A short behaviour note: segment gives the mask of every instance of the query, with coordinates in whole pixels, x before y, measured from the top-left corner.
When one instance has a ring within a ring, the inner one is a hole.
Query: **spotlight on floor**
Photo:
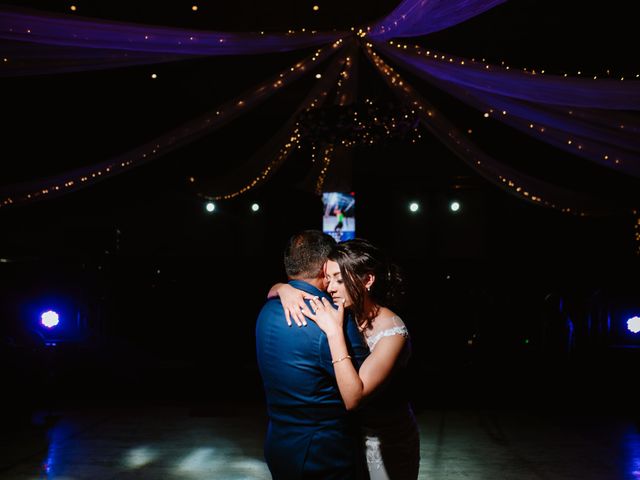
[[[40,323],[45,327],[51,329],[57,326],[60,322],[58,313],[52,310],[49,310],[41,314],[40,319]]]
[[[215,203],[211,202],[207,202],[205,206],[205,208],[207,212],[211,213],[215,211],[216,207]]]
[[[419,211],[420,207],[420,205],[416,202],[411,202],[409,206],[409,208],[410,212],[415,213]]]
[[[253,203],[251,206],[251,210],[254,212],[258,212],[260,208],[260,205],[256,203]]]
[[[640,331],[640,318],[639,316],[635,316],[630,318],[627,320],[627,329],[631,332],[635,334],[639,333]]]
[[[461,206],[461,204],[457,201],[452,201],[450,204],[450,210],[453,212],[457,212],[460,210]]]

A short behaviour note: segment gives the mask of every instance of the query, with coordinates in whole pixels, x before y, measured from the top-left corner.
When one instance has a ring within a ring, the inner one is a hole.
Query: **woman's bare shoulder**
[[[402,320],[395,312],[390,309],[386,307],[381,307],[378,313],[374,319],[372,323],[372,329],[376,332],[396,327],[400,327],[404,326],[404,322]]]

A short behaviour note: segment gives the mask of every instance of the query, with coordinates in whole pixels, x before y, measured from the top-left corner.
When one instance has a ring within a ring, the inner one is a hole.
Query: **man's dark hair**
[[[321,270],[328,256],[336,244],[335,240],[329,235],[317,230],[306,230],[292,236],[289,240],[284,253],[284,262],[286,274],[290,278],[316,278]]]

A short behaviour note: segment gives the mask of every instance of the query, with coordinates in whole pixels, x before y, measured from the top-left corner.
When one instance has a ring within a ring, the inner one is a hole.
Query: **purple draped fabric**
[[[507,0],[405,0],[387,17],[367,29],[379,50],[399,64],[460,99],[520,130],[567,151],[634,175],[640,174],[639,118],[626,110],[640,110],[640,81],[574,79],[520,72],[449,56],[419,53],[390,46],[381,40],[396,37],[423,35],[452,26],[498,5]],[[132,24],[0,7],[0,58],[0,76],[65,72],[173,61],[201,56],[256,54],[288,51],[330,42],[346,35],[342,32],[268,34],[211,32]],[[227,123],[304,73],[306,62],[300,62],[294,69],[266,82],[255,90],[142,146],[113,159],[52,178],[3,189],[0,206],[46,198],[77,189],[154,159]],[[584,208],[589,202],[574,194],[518,172],[484,154],[441,115],[424,115],[423,122],[432,133],[486,178],[530,201],[564,209]],[[296,115],[243,169],[236,172],[243,180],[235,182],[228,178],[220,196],[237,194],[229,191],[247,179],[247,173],[271,162],[255,181],[263,181],[289,155],[289,151],[273,160],[272,156],[282,151],[282,142],[290,133]],[[386,77],[395,92],[425,110],[436,110],[410,88],[401,88]]]
[[[278,91],[296,80],[333,54],[343,43],[335,42],[332,47],[326,47],[318,51],[241,95],[187,123],[140,146],[113,158],[55,176],[24,183],[4,186],[0,190],[0,208],[54,197],[86,187],[154,160],[220,128],[261,103]]]
[[[211,56],[222,55],[239,55],[289,51],[329,43],[347,34],[339,32],[263,34],[259,33],[237,33],[189,30],[185,29],[125,23],[42,12],[28,12],[1,7],[0,12],[0,39],[41,44],[106,50],[121,50],[162,54],[197,55]]]
[[[296,126],[299,115],[303,112],[323,105],[336,82],[338,76],[349,55],[353,53],[351,41],[345,45],[346,52],[338,57],[329,65],[319,81],[315,85],[299,105],[294,113],[272,138],[253,155],[251,159],[227,175],[218,176],[197,180],[195,187],[203,198],[218,200],[229,199],[244,193],[267,180],[284,164],[296,147],[296,143],[293,139],[297,137]]]
[[[578,107],[552,105],[521,100],[517,97],[489,93],[482,83],[474,84],[451,81],[450,77],[432,75],[422,68],[424,57],[406,54],[385,46],[381,49],[401,65],[438,87],[487,114],[527,134],[571,153],[594,161],[604,166],[640,177],[640,118],[618,110],[589,110]],[[569,84],[575,82],[587,85],[576,94],[581,96],[586,91],[601,92],[600,97],[591,102],[601,106],[606,104],[608,89],[601,89],[597,82],[584,79],[571,80],[563,79]],[[514,79],[518,75],[525,77],[529,82],[542,85],[537,90],[538,94],[545,91],[547,78],[540,76],[530,76],[517,72],[508,72]],[[456,60],[450,63],[446,57],[442,62],[448,67],[457,62],[457,68],[464,69],[468,62],[477,72],[477,67],[471,62]],[[640,87],[640,82],[630,81],[625,84],[628,95]],[[568,102],[573,102],[574,90],[567,89],[563,92]],[[632,110],[634,97],[630,95],[628,108]],[[428,62],[437,66],[437,61],[426,58]],[[558,96],[555,102],[560,103],[563,97]],[[615,93],[616,101],[622,101]],[[486,73],[494,76],[495,71]],[[410,61],[418,58],[420,62]]]
[[[422,123],[432,134],[481,176],[509,193],[529,202],[540,205],[579,215],[600,214],[624,209],[616,205],[611,205],[601,199],[597,199],[541,180],[522,173],[486,154],[463,133],[453,126],[446,118],[424,99],[371,49],[365,49],[367,55],[389,86],[400,99],[420,111]]]
[[[7,59],[0,64],[0,77],[31,76],[78,72],[171,62],[193,58],[195,56],[171,54],[101,49],[88,49],[76,47],[69,47],[41,45],[19,42],[6,42],[1,43],[0,50],[0,56]]]
[[[625,173],[640,176],[640,140],[637,127],[621,125],[619,121],[607,128],[589,123],[566,112],[547,111],[534,105],[522,104],[503,97],[486,95],[476,95],[472,92],[464,92],[446,85],[443,88],[466,102],[485,112],[489,111],[491,116],[523,132],[563,150]],[[626,126],[621,130],[619,126]]]
[[[534,102],[558,105],[627,110],[640,110],[640,82],[605,79],[565,78],[553,75],[536,75],[525,72],[520,72],[497,66],[487,66],[470,60],[441,55],[437,59],[432,55],[420,55],[412,51],[402,49],[383,43],[375,43],[376,49],[424,78],[430,77],[461,86]]]
[[[451,27],[505,2],[507,0],[405,0],[385,17],[369,27],[369,36],[375,40],[381,40],[399,37],[412,37],[424,35]]]

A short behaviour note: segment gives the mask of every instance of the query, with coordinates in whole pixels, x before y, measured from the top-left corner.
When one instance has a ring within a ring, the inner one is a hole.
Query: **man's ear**
[[[374,284],[375,280],[375,275],[371,274],[368,274],[367,281],[366,279],[365,286],[366,290],[370,290],[371,286]]]

